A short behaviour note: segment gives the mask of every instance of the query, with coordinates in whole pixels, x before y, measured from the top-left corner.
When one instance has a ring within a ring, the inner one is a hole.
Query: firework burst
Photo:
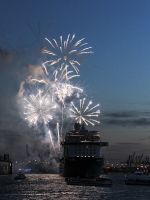
[[[25,115],[25,120],[31,125],[37,125],[38,121],[40,123],[48,124],[50,120],[52,120],[53,117],[52,116],[50,113],[52,109],[56,108],[56,106],[51,104],[49,95],[46,93],[47,94],[43,94],[44,92],[42,91],[40,91],[36,94],[38,95],[30,95],[28,99],[26,98],[24,98],[25,105],[24,110],[25,108],[24,117]]]
[[[49,135],[53,150],[54,150],[55,156],[56,154],[55,148],[52,136],[52,134],[49,127],[49,123],[53,118],[51,112],[52,108],[53,109],[57,107],[54,105],[53,106],[51,101],[50,103],[50,95],[46,92],[45,94],[44,91],[37,91],[39,92],[35,95],[29,95],[29,98],[24,98],[24,104],[25,102],[24,110],[25,110],[24,114],[25,118],[24,119],[30,124],[28,125],[37,126],[38,124],[39,123],[44,124],[45,129],[48,134]]]
[[[72,106],[72,108],[70,108],[71,112],[73,113],[72,117],[74,117],[76,121],[76,122],[80,123],[80,124],[84,122],[87,126],[89,124],[94,125],[95,121],[97,123],[101,123],[100,122],[92,118],[98,117],[98,116],[100,112],[100,110],[96,110],[95,112],[95,109],[100,105],[98,104],[92,107],[89,106],[92,104],[92,100],[91,102],[90,100],[86,107],[85,104],[85,97],[84,99],[80,99],[80,104],[78,109],[73,102],[71,102]]]
[[[54,38],[53,41],[48,40],[50,39],[45,38],[45,40],[49,43],[51,50],[46,50],[45,48],[42,52],[42,53],[50,55],[52,59],[48,60],[42,64],[47,74],[48,72],[46,66],[46,65],[50,66],[54,66],[56,64],[60,63],[64,63],[68,65],[71,65],[78,75],[79,70],[77,66],[80,66],[80,64],[77,60],[79,59],[77,59],[80,55],[85,54],[93,53],[93,52],[89,50],[93,47],[84,47],[88,44],[86,43],[82,43],[85,38],[83,38],[79,40],[76,42],[74,42],[75,34],[71,37],[70,38],[70,33],[65,41],[64,42],[62,36],[60,36],[60,42],[57,42]]]
[[[65,102],[66,98],[71,97],[71,96],[75,90],[78,91],[82,92],[83,90],[80,88],[69,83],[70,79],[74,78],[75,77],[80,75],[69,75],[73,72],[67,70],[68,66],[67,66],[62,69],[64,70],[55,70],[53,74],[53,79],[54,79],[51,83],[50,81],[50,85],[48,89],[49,91],[50,89],[52,96],[52,101],[54,101],[54,97],[58,97],[59,100],[63,106],[65,106]]]

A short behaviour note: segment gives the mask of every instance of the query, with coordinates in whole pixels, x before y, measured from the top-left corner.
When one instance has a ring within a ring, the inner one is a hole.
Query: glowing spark
[[[48,124],[50,120],[52,120],[53,117],[52,116],[50,113],[51,110],[57,106],[51,106],[50,97],[46,94],[42,96],[43,91],[39,91],[36,96],[32,95],[31,94],[29,99],[24,98],[24,100],[26,104],[24,108],[26,111],[25,113],[24,111],[25,119],[25,120],[29,122],[29,124],[31,124],[35,125],[39,122],[44,122],[44,124]]]
[[[86,107],[84,107],[85,97],[84,99],[80,99],[79,108],[77,108],[73,102],[71,102],[72,106],[72,108],[70,109],[73,114],[73,116],[77,122],[81,124],[82,123],[84,122],[87,126],[89,124],[94,125],[94,123],[92,122],[100,123],[100,122],[92,118],[94,117],[98,117],[98,115],[100,112],[100,110],[98,110],[94,111],[95,108],[99,106],[99,104],[96,105],[91,108],[88,107],[92,104],[92,100],[91,102],[90,100]]]
[[[77,66],[76,65],[80,66],[80,64],[76,59],[76,57],[80,56],[82,54],[86,54],[93,53],[93,52],[89,50],[93,47],[87,47],[82,49],[83,46],[87,45],[87,43],[82,44],[82,41],[86,38],[83,38],[79,40],[73,44],[72,43],[75,37],[75,34],[73,35],[71,39],[70,38],[70,33],[65,41],[63,42],[62,36],[60,36],[60,43],[59,43],[54,39],[53,38],[53,42],[46,38],[45,39],[50,45],[51,50],[47,50],[44,48],[42,52],[42,53],[50,55],[53,58],[49,60],[48,60],[42,64],[47,74],[48,72],[46,67],[47,63],[49,66],[52,66],[60,62],[69,65],[71,65],[78,75],[79,70]]]

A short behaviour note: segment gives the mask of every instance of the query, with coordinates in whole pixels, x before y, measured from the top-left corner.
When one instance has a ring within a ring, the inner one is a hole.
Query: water
[[[117,200],[150,200],[150,186],[131,186],[125,185],[124,180],[124,174],[105,175],[102,177],[107,177],[112,179],[113,185],[112,187],[106,187],[84,186],[77,186],[67,185],[64,178],[56,174],[27,174],[25,180],[18,181],[14,179],[14,175],[4,176],[0,176],[0,200],[56,200],[54,199],[61,200]]]

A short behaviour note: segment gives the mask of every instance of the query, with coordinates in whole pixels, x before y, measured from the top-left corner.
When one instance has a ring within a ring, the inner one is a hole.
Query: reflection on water
[[[106,187],[84,186],[77,186],[67,185],[64,178],[56,174],[27,174],[25,180],[18,181],[13,179],[15,175],[5,176],[0,176],[0,200],[49,200],[53,199],[72,200],[97,200],[101,199],[106,200],[132,200],[136,199],[141,200],[150,200],[150,193],[149,186],[128,186],[124,184],[124,174],[116,175],[105,175],[105,177],[111,178],[113,182],[113,187]]]

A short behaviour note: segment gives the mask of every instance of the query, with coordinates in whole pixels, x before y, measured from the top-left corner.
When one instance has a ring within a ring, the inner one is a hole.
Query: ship
[[[135,174],[133,175],[126,176],[125,174],[125,178],[126,178],[124,181],[126,185],[141,185],[150,186],[150,176],[145,174],[141,175],[140,176],[136,174],[135,176]]]
[[[101,153],[101,147],[105,147],[108,146],[108,142],[102,142],[100,138],[100,132],[98,131],[88,131],[86,128],[85,124],[75,123],[74,128],[73,130],[67,132],[61,144],[62,150],[63,148],[62,157],[59,163],[59,174],[64,177],[72,177],[87,178],[91,178],[98,177],[101,175],[103,164],[104,166],[104,158]]]

